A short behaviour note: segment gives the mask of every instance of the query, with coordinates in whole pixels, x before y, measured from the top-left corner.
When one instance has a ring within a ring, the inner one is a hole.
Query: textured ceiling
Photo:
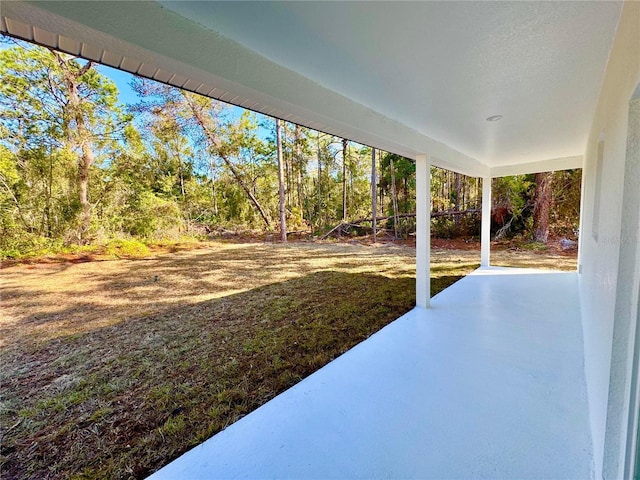
[[[165,7],[237,41],[273,61],[302,74],[324,86],[415,129],[491,166],[582,154],[597,99],[608,54],[620,11],[620,3],[603,2],[200,2],[161,2]],[[504,115],[501,121],[489,124],[485,119],[496,114]]]
[[[420,153],[432,154],[436,164],[474,175],[497,175],[579,166],[620,12],[621,2],[121,2],[16,2],[3,0],[0,27],[3,31],[149,77],[368,144],[410,156]],[[490,115],[503,115],[499,122],[486,122]]]

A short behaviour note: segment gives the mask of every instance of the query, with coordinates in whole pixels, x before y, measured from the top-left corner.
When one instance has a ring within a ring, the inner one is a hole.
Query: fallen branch
[[[432,212],[431,215],[432,218],[436,217],[451,216],[457,216],[464,215],[468,214],[481,213],[481,210],[477,209],[467,209],[469,210],[457,211],[450,211]]]
[[[373,223],[373,218],[363,218],[347,222],[341,222],[320,238],[323,240],[327,238],[335,232],[346,233],[345,229],[351,227],[372,229],[372,227],[360,225],[363,223]],[[468,209],[470,210],[458,211],[451,211],[431,212],[431,218],[450,216],[456,216],[468,214],[480,213],[481,211],[477,209]],[[396,215],[396,218],[415,218],[417,213],[404,213]],[[381,223],[393,218],[393,216],[389,216],[385,217],[377,217],[376,221]],[[383,229],[378,229],[377,231],[385,230]]]
[[[323,236],[322,235],[321,240],[323,240],[325,239],[335,231],[339,229],[343,226],[343,223],[340,223],[328,232]]]
[[[495,240],[501,240],[506,234],[506,233],[510,228],[516,216],[512,216],[510,220],[497,231],[495,235]]]
[[[456,216],[468,214],[481,213],[481,210],[477,209],[468,209],[470,210],[456,211],[449,211],[431,212],[431,218],[441,217],[448,216]],[[360,223],[371,222],[374,220],[371,218],[364,218],[350,221],[351,224],[359,225]],[[415,218],[417,213],[404,213],[402,214],[398,214],[396,218]],[[393,218],[393,216],[389,216],[385,217],[376,217],[376,221],[385,221]]]

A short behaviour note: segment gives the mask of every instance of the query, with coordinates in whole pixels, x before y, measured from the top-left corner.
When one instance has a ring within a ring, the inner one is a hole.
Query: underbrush
[[[33,240],[26,244],[6,246],[0,249],[0,261],[8,261],[12,264],[44,258],[64,260],[69,256],[103,256],[107,258],[135,258],[147,256],[155,249],[164,249],[173,250],[179,246],[198,244],[202,240],[192,236],[183,236],[175,238],[145,239],[140,239],[128,237],[106,239],[84,245],[74,244],[68,244],[61,241],[55,241],[44,239]]]
[[[150,251],[148,246],[138,240],[132,239],[129,240],[117,239],[109,241],[104,247],[104,252],[107,256],[120,258],[123,257],[140,257],[149,255]]]

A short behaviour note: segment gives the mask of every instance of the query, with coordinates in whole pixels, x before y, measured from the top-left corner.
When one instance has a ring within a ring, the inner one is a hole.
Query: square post
[[[430,306],[430,249],[431,215],[431,197],[430,193],[431,183],[431,160],[429,156],[422,154],[416,156],[416,307],[427,308]]]
[[[482,182],[482,201],[481,224],[481,267],[488,267],[490,264],[490,238],[492,193],[490,177],[483,177]]]

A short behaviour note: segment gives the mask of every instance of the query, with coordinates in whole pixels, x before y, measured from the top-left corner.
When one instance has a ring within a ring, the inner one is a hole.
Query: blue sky
[[[115,83],[119,93],[119,100],[121,104],[130,105],[138,103],[140,99],[130,85],[132,79],[134,75],[117,69],[96,63],[94,63],[94,67],[101,73],[112,80]],[[258,136],[263,140],[267,140],[274,135],[272,126],[274,119],[265,115],[256,112],[258,123]],[[238,118],[246,111],[244,108],[230,105],[230,118]],[[0,44],[0,49],[10,48],[14,45],[4,42]],[[30,45],[25,42],[17,42],[21,45]],[[0,35],[0,40],[5,39],[4,35]],[[81,62],[86,61],[82,59],[77,59]]]
[[[100,72],[114,81],[119,91],[119,98],[121,103],[130,104],[136,103],[138,99],[136,94],[129,85],[132,75],[130,74],[110,67],[95,63],[95,68]],[[11,48],[15,45],[9,42],[9,37],[2,35],[0,39],[5,41],[0,44],[0,49],[6,49]],[[17,45],[34,48],[28,42],[19,41]],[[79,58],[80,62],[84,62],[85,61]]]
[[[139,99],[137,95],[130,85],[133,75],[129,73],[110,67],[96,63],[94,63],[95,68],[101,73],[112,80],[115,83],[119,93],[119,102],[125,105],[138,103]],[[274,119],[259,113],[256,113],[259,124],[258,135],[263,141],[273,136],[273,128],[269,126],[273,123]],[[239,118],[246,110],[243,108],[230,105],[231,118]],[[0,49],[10,48],[12,45],[5,43],[0,43]],[[0,39],[4,39],[4,36],[0,36]],[[19,42],[20,46],[25,43]],[[85,60],[79,59],[82,63]],[[266,129],[263,125],[267,125]]]
[[[111,79],[116,85],[119,91],[119,99],[121,103],[128,104],[138,103],[139,99],[137,95],[130,85],[133,75],[123,71],[100,64],[95,64],[98,71]],[[235,115],[240,116],[245,110],[243,108],[230,105]],[[265,118],[260,114],[258,114],[260,119]]]
[[[119,99],[122,104],[136,104],[139,100],[137,95],[130,85],[133,75],[123,71],[100,64],[94,64],[98,71],[112,80],[117,86],[119,93]],[[261,124],[258,129],[258,136],[263,140],[267,140],[272,133],[270,128],[263,128]],[[231,106],[231,118],[239,118],[245,110],[244,108]],[[264,123],[264,120],[270,118],[256,112],[260,124]]]
[[[136,94],[132,89],[129,84],[132,78],[132,75],[123,71],[102,65],[95,65],[98,71],[111,79],[116,85],[119,91],[119,99],[121,103],[128,104],[137,103],[139,99]]]

